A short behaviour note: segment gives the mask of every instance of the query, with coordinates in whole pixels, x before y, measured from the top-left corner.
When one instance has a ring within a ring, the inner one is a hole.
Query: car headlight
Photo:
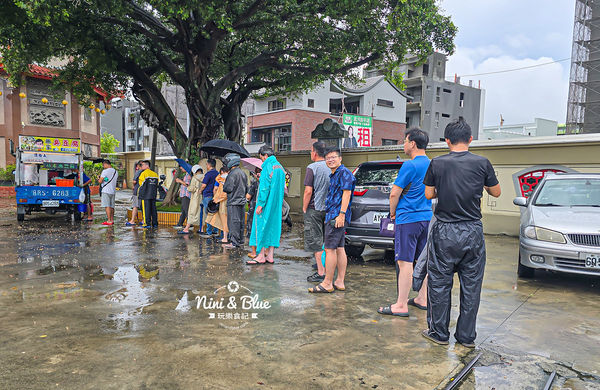
[[[535,226],[528,226],[523,230],[523,234],[528,238],[542,241],[565,244],[566,240],[563,234],[559,232]]]

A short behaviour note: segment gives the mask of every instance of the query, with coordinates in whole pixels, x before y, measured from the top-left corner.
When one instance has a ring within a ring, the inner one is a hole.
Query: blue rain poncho
[[[250,241],[250,246],[256,246],[256,250],[260,251],[264,248],[280,246],[280,241],[282,222],[282,206],[285,188],[285,181],[286,173],[282,166],[274,156],[270,156],[263,162],[256,202],[256,207],[261,206],[263,209],[260,215],[254,212]]]

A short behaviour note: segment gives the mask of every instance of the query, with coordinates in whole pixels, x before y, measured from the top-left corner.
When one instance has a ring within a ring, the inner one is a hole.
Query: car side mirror
[[[523,197],[517,197],[513,199],[513,204],[520,207],[526,207],[527,205],[527,198]]]

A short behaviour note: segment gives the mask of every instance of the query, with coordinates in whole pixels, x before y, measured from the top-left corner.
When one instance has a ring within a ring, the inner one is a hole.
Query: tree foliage
[[[115,138],[111,133],[105,132],[104,132],[101,137],[100,142],[101,153],[106,154],[111,154],[115,153],[116,149],[120,144],[120,141]]]
[[[332,77],[343,80],[354,78],[353,68],[367,64],[393,70],[408,52],[425,57],[435,50],[451,54],[456,29],[448,17],[441,14],[435,0],[160,0],[8,0],[0,12],[0,45],[4,62],[12,74],[19,74],[29,63],[46,63],[53,58],[64,58],[70,60],[61,71],[60,81],[68,83],[78,97],[91,96],[91,83],[110,91],[131,89],[144,106],[144,118],[166,137],[178,156],[188,157],[191,145],[221,136],[238,141],[241,135],[241,104],[253,93],[276,95],[306,90]],[[183,86],[190,115],[189,137],[180,127],[160,90],[163,81]]]

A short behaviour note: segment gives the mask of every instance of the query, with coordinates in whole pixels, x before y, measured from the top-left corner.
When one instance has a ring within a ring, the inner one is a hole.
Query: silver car
[[[548,174],[529,198],[516,197],[513,204],[522,207],[520,227],[520,239],[518,273],[519,277],[533,277],[535,269],[539,269],[600,276],[600,174]]]

